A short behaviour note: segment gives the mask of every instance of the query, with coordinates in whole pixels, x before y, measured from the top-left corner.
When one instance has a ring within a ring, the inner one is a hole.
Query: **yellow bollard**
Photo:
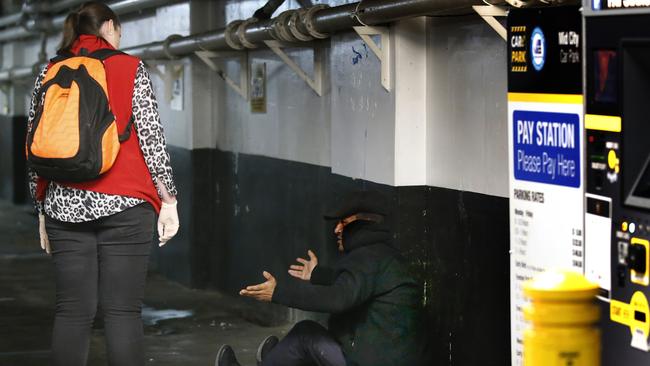
[[[569,271],[557,271],[553,270],[541,274],[524,284],[524,293],[532,302],[524,308],[524,316],[530,323],[524,334],[524,366],[600,366],[600,332],[596,325],[600,315],[599,309],[594,300],[598,290],[598,286],[590,282],[581,274]]]

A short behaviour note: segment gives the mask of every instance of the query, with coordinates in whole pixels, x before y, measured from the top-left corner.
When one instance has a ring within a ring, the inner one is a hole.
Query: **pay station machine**
[[[650,311],[648,303],[650,296],[650,0],[584,0],[583,7],[586,41],[584,53],[586,83],[585,96],[586,157],[585,172],[586,183],[585,218],[585,274],[591,279],[599,283],[603,310],[603,365],[650,365]]]

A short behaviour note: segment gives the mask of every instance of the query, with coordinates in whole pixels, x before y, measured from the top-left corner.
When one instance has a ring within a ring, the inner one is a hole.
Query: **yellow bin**
[[[524,366],[600,366],[600,332],[597,326],[600,314],[599,309],[594,300],[598,290],[598,286],[590,282],[581,274],[575,272],[553,270],[541,274],[524,284],[524,293],[532,301],[524,309],[524,316],[530,323],[524,334]]]

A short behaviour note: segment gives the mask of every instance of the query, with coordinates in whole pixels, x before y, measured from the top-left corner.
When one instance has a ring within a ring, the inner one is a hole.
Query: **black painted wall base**
[[[26,183],[25,143],[26,125],[26,117],[0,116],[0,199],[10,201],[16,204],[26,203],[28,198],[28,191]]]
[[[422,283],[423,325],[426,364],[470,366],[510,365],[508,199],[435,187],[392,187],[332,174],[329,168],[295,162],[208,149],[189,150],[170,147],[179,194],[180,232],[169,244],[153,252],[152,267],[178,282],[197,288],[213,287],[235,295],[243,286],[263,281],[262,271],[267,270],[282,280],[289,265],[299,256],[305,256],[308,249],[315,250],[322,264],[332,261],[336,254],[333,227],[322,219],[322,214],[330,202],[353,190],[376,189],[391,197],[397,218],[394,223],[395,243],[410,261],[413,273]],[[22,203],[27,200],[24,154],[25,117],[0,117],[0,156],[12,158],[0,158],[0,198]],[[270,325],[288,321],[288,311],[279,305],[260,306],[257,314],[248,314],[258,322]]]
[[[510,365],[508,199],[504,198],[432,187],[392,187],[332,174],[330,168],[269,158],[204,149],[192,151],[171,147],[170,151],[180,192],[181,234],[155,254],[154,261],[158,269],[174,279],[194,287],[213,287],[235,295],[243,286],[263,281],[262,271],[267,270],[283,281],[287,269],[297,256],[305,256],[308,249],[314,250],[323,264],[334,259],[336,251],[331,227],[321,217],[329,202],[352,190],[377,189],[392,197],[397,219],[394,224],[395,243],[410,260],[414,274],[422,283],[422,301],[426,320],[423,324],[423,336],[426,342],[426,364],[436,365],[451,364],[465,366]],[[261,307],[256,319],[267,324],[286,323],[288,314],[284,307],[270,305]]]

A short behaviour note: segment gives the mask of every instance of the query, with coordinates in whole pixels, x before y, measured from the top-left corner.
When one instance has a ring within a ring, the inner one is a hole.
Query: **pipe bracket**
[[[172,54],[170,50],[170,45],[174,40],[178,40],[184,37],[178,34],[172,34],[165,39],[162,46],[163,46],[163,51],[165,55],[166,55],[168,59],[173,60],[178,59],[178,57]]]
[[[289,10],[281,13],[273,22],[272,26],[276,39],[280,41],[289,42],[297,42],[298,38],[294,37],[294,36],[289,28],[289,21],[295,10]]]
[[[495,17],[503,17],[507,16],[507,11],[504,9],[494,5],[476,5],[472,7],[474,11],[484,19],[486,23],[496,31],[500,37],[507,41],[507,30]]]
[[[195,54],[213,71],[222,79],[226,82],[226,84],[236,92],[243,98],[248,101],[248,86],[250,82],[250,73],[248,63],[248,52],[225,52],[203,51],[196,51]],[[228,58],[238,58],[240,63],[240,68],[239,83],[237,83],[230,77],[226,74],[222,67],[216,64],[213,60],[219,58],[219,59]]]
[[[226,27],[224,33],[224,37],[227,45],[231,48],[237,50],[244,50],[245,48],[239,41],[237,34],[238,27],[245,21],[242,20],[236,20],[229,23]]]
[[[298,26],[301,18],[302,18],[306,15],[307,11],[306,9],[299,9],[293,12],[289,20],[288,25],[291,32],[294,37],[301,41],[312,41],[314,38],[308,34],[305,34],[301,32]]]
[[[313,53],[313,77],[308,75],[293,59],[291,59],[283,49],[285,45],[278,41],[265,41],[265,44],[293,71],[314,90],[318,96],[322,96],[324,91],[323,83],[325,79],[324,74],[325,71],[323,65],[325,62],[326,53],[323,49],[322,44],[318,44],[312,43]],[[289,43],[288,47],[295,47],[297,46]],[[303,44],[301,47],[305,47]]]
[[[389,93],[392,89],[392,55],[393,51],[390,34],[390,27],[357,26],[353,28],[360,38],[364,41],[379,60],[381,65],[381,84]],[[381,47],[373,40],[371,36],[380,36]]]
[[[307,30],[312,37],[319,39],[326,39],[331,35],[324,33],[319,32],[315,29],[314,22],[314,17],[315,13],[321,10],[329,8],[329,5],[324,4],[320,4],[315,6],[308,9],[304,17],[304,23]]]
[[[367,24],[361,19],[360,14],[363,14],[363,11],[360,11],[360,8],[363,2],[363,0],[362,0],[358,2],[353,13],[351,15],[353,19],[354,17],[357,21],[359,23],[364,26],[368,27],[368,24]]]
[[[151,73],[159,77],[163,80],[165,91],[165,99],[168,104],[173,100],[173,86],[175,81],[183,78],[184,69],[184,65],[182,61],[156,61],[148,60],[150,61],[145,61]],[[163,66],[163,71],[158,67]]]
[[[254,43],[250,42],[246,39],[246,29],[249,25],[254,23],[258,21],[256,18],[249,18],[240,24],[237,28],[237,32],[236,33],[239,41],[245,48],[254,49],[259,47]]]

